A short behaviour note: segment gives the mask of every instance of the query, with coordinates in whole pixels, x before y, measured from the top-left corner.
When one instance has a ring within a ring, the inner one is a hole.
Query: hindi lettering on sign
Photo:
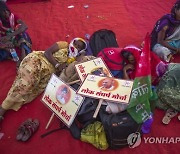
[[[75,65],[76,70],[79,76],[81,81],[84,81],[85,77],[86,79],[87,74],[92,74],[102,76],[107,76],[112,77],[112,75],[110,71],[107,67],[103,60],[101,60],[103,59],[99,57],[97,58],[96,59],[85,62],[78,64]]]
[[[142,108],[143,110],[143,105],[145,104],[140,104],[136,105],[136,113],[138,113]]]
[[[147,84],[143,84],[145,85],[142,85],[134,89],[133,88],[132,94],[132,98],[136,98],[135,99],[139,96],[141,96],[148,93],[148,89]]]
[[[133,81],[117,79],[118,78],[109,77],[95,76],[97,75],[88,74],[86,78],[80,87],[77,92],[78,94],[83,95],[89,97],[99,98],[100,99],[107,100],[119,103],[129,103],[129,100],[133,84]]]
[[[78,111],[84,99],[83,97],[77,94],[76,93],[70,86],[65,83],[55,75],[53,74],[50,80],[49,81],[42,98],[43,103],[54,112],[57,116],[59,118],[64,122],[67,127],[70,127],[75,118]]]
[[[142,116],[142,121],[144,122],[149,119],[150,116],[146,110],[143,110],[145,111],[141,114]]]

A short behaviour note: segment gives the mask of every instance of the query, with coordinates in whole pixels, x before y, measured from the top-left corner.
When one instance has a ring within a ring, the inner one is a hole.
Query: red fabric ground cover
[[[76,1],[72,0],[53,0],[49,1],[36,3],[29,3],[9,4],[10,9],[22,18],[28,26],[28,30],[33,42],[33,50],[43,50],[50,46],[53,43],[60,40],[70,41],[75,36],[84,37],[86,33],[90,34],[99,29],[111,29],[116,33],[118,42],[121,47],[131,44],[139,46],[144,38],[147,32],[150,32],[156,20],[164,14],[169,12],[171,7],[175,0],[164,1],[164,0],[116,0],[80,0]],[[51,115],[51,111],[41,102],[41,95],[31,103],[23,106],[18,112],[10,111],[5,116],[0,133],[4,133],[4,135],[0,141],[0,153],[5,154],[25,154],[39,153],[48,154],[50,153],[55,154],[64,153],[62,154],[75,153],[83,154],[88,153],[102,153],[102,151],[98,150],[89,144],[73,139],[68,131],[62,130],[52,134],[42,139],[39,136],[46,132],[45,127]],[[180,150],[179,143],[175,144],[155,144],[145,143],[145,139],[142,139],[142,143],[136,149],[125,148],[117,150],[107,150],[103,152],[108,154],[119,153],[134,153],[138,154],[147,153],[161,153],[165,154],[176,153]],[[157,109],[156,111],[151,133],[142,137],[176,137],[180,136],[180,126],[176,116],[167,127],[160,122],[165,112]],[[16,74],[15,63],[11,61],[5,61],[0,63],[0,103],[4,100]],[[40,121],[40,126],[38,132],[26,143],[15,141],[16,132],[21,122],[30,117],[33,118],[38,118]],[[59,123],[59,118],[54,118],[49,130],[57,128]],[[176,57],[173,61],[180,62],[180,57]],[[71,9],[66,8],[70,5],[74,5],[75,7]],[[89,8],[85,9],[84,5],[89,4]]]
[[[9,4],[13,4],[24,3],[36,2],[49,1],[47,0],[7,0],[8,5]]]

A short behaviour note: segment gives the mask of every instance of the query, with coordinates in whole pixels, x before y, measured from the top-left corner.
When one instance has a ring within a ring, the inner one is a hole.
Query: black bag
[[[137,124],[128,113],[129,112],[125,111],[115,114],[109,114],[104,110],[106,109],[101,109],[99,113],[100,114],[100,118],[102,123],[103,124],[106,135],[107,140],[110,149],[118,149],[123,147],[128,146],[128,142],[127,139],[130,134],[139,132],[141,135],[141,124]]]
[[[102,30],[99,30],[93,33],[91,37],[90,36],[89,44],[93,54],[93,56],[97,56],[98,52],[100,52],[102,49],[110,47],[119,47],[119,46],[116,40],[116,36],[114,32],[110,30],[104,29],[100,29]]]
[[[86,97],[84,100],[82,105],[77,115],[77,119],[82,125],[83,123],[83,127],[85,127],[89,124],[93,122],[94,122],[95,118],[94,120],[93,116],[99,101],[98,99],[90,98]],[[95,119],[98,120],[98,117]]]

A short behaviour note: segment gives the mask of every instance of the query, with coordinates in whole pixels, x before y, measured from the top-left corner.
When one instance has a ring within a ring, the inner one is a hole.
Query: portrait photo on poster
[[[69,100],[71,96],[71,92],[69,88],[70,87],[68,87],[65,85],[61,85],[58,89],[56,93],[56,98],[59,103],[63,105],[67,103],[68,103]]]
[[[101,90],[108,91],[112,91],[118,88],[118,83],[114,78],[110,78],[109,77],[105,78],[101,80],[98,82],[98,86]]]
[[[91,70],[90,74],[95,75],[96,75],[104,77],[110,76],[108,75],[110,74],[108,70],[102,67],[96,67],[98,68],[93,68],[95,69]]]

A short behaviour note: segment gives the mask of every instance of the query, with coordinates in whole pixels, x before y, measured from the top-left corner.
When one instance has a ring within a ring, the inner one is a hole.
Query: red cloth
[[[123,59],[121,55],[121,52],[122,48],[106,48],[104,49],[98,53],[97,57],[101,57],[104,61],[110,70],[122,70],[123,66]]]
[[[83,38],[86,33],[91,34],[96,30],[104,28],[113,30],[116,34],[118,44],[122,47],[132,44],[139,46],[143,40],[147,32],[152,30],[154,24],[158,18],[169,11],[175,0],[163,1],[165,0],[98,0],[94,1],[84,0],[79,0],[75,2],[74,0],[52,0],[45,3],[21,3],[14,5],[9,5],[12,11],[17,14],[25,22],[28,27],[28,31],[32,40],[34,50],[44,50],[52,44],[60,40],[65,40],[69,42],[72,38],[79,36]],[[172,153],[179,153],[180,149],[179,143],[170,143],[165,144],[145,142],[144,137],[179,137],[179,122],[176,117],[172,119],[169,125],[165,126],[161,123],[162,118],[164,115],[164,111],[160,110],[156,110],[154,116],[154,120],[150,134],[143,136],[141,143],[138,147],[133,149],[127,148],[116,150],[110,150],[102,151],[98,150],[91,145],[74,139],[67,130],[60,130],[42,139],[40,136],[48,131],[59,127],[59,120],[56,116],[51,123],[48,130],[45,129],[47,123],[52,113],[41,101],[41,95],[29,104],[25,105],[17,112],[11,111],[5,115],[0,132],[5,134],[0,140],[0,153],[5,154],[24,154],[40,153],[47,154],[58,154],[60,153],[65,154],[74,153],[83,154],[90,153],[97,154],[102,153],[107,154],[124,153],[122,154],[134,153],[138,154],[161,153],[171,154]],[[0,63],[0,103],[4,100],[8,91],[12,84],[16,74],[16,67],[14,61],[5,61]],[[18,142],[15,139],[17,130],[22,121],[23,121],[30,117],[33,118],[38,118],[40,121],[40,126],[38,130],[27,143]],[[71,9],[66,8],[70,5],[74,5],[75,7]],[[86,9],[83,7],[86,3],[90,7]],[[175,60],[180,62],[180,58]],[[152,142],[153,139],[149,140]]]
[[[150,77],[151,73],[151,69],[150,56],[150,37],[148,33],[145,38],[145,42],[144,46],[142,50],[142,52],[139,59],[138,66],[136,74],[136,77],[148,76],[149,75]]]
[[[126,51],[126,50],[132,54],[133,54],[133,55],[135,59],[135,65],[134,68],[136,69],[128,71],[128,77],[129,75],[130,79],[134,79],[137,71],[138,69],[138,65],[140,58],[141,50],[135,46],[133,45],[128,45],[130,46],[126,46],[126,47],[122,49],[122,51]],[[125,59],[126,64],[128,64],[129,63],[127,59]]]
[[[24,3],[35,2],[36,2],[49,1],[47,0],[7,0],[7,3],[10,4]]]

